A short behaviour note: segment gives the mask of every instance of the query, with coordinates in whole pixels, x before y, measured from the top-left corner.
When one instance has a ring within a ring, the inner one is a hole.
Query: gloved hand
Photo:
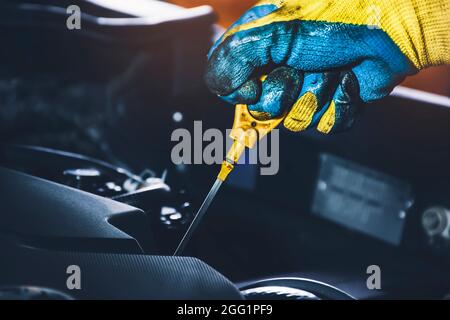
[[[232,104],[249,104],[249,110],[260,116],[275,117],[291,108],[284,122],[285,127],[293,131],[300,131],[315,126],[324,134],[348,128],[352,124],[359,101],[370,102],[388,95],[405,77],[431,65],[450,63],[450,0],[263,0],[243,15],[222,37],[211,50],[205,79],[210,90]],[[266,73],[268,78],[262,83],[259,78]]]

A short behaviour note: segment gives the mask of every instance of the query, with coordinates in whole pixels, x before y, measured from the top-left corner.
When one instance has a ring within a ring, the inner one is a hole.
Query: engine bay
[[[172,255],[217,174],[218,166],[203,164],[174,164],[170,155],[175,143],[171,137],[173,131],[180,128],[193,132],[196,121],[202,121],[203,131],[213,127],[223,131],[230,128],[233,117],[230,107],[207,91],[202,82],[205,56],[215,32],[213,13],[206,8],[193,10],[167,6],[171,14],[143,23],[134,14],[89,2],[83,28],[80,32],[68,32],[58,27],[65,17],[64,4],[50,4],[46,1],[27,1],[19,4],[12,1],[0,1],[0,33],[11,46],[1,52],[0,91],[0,249],[5,259],[0,264],[0,296],[28,296],[37,293],[23,286],[53,289],[76,299],[343,299],[442,299],[450,293],[450,166],[450,99],[419,98],[402,94],[401,89],[381,101],[365,106],[355,127],[347,132],[327,137],[311,131],[295,135],[280,129],[279,168],[277,175],[261,176],[257,164],[239,164],[224,186],[181,257]],[[66,286],[66,267],[77,264],[83,271],[86,290],[68,290]],[[374,269],[381,271],[382,288],[368,286]],[[115,23],[115,19],[124,19],[120,29]]]

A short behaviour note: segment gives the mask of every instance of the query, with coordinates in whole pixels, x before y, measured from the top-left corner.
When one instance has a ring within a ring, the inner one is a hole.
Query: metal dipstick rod
[[[181,254],[199,225],[222,184],[227,178],[230,173],[234,168],[246,148],[252,148],[258,140],[262,138],[282,122],[284,115],[273,119],[261,121],[254,119],[248,110],[247,105],[236,105],[235,117],[232,130],[230,136],[234,141],[223,162],[219,173],[215,182],[190,225],[174,253],[173,256],[177,256]]]
[[[203,218],[215,196],[217,193],[223,182],[223,181],[217,178],[214,184],[208,194],[194,218],[174,253],[173,256],[177,256],[181,254],[192,237]]]

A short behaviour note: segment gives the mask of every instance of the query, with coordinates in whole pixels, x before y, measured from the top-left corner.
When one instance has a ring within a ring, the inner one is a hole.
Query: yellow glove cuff
[[[450,0],[414,0],[413,2],[417,4],[417,19],[422,22],[423,43],[424,51],[420,56],[419,59],[423,66],[428,66],[444,64],[450,64]]]

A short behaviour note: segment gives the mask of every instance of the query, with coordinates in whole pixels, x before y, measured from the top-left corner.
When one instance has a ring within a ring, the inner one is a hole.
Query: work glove
[[[288,111],[284,124],[287,129],[298,132],[314,126],[324,134],[348,128],[353,122],[359,103],[377,100],[387,95],[407,76],[429,66],[450,63],[450,0],[264,0],[248,11],[218,40],[209,53],[209,61],[205,77],[206,82],[211,91],[233,104],[247,104],[250,111],[258,118],[275,118]],[[267,75],[264,82],[260,81],[262,75]]]

